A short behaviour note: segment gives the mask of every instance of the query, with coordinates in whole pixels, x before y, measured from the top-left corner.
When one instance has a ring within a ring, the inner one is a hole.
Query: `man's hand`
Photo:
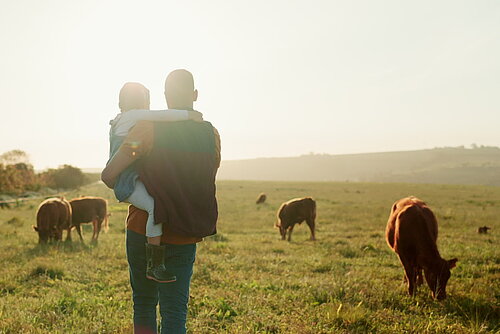
[[[134,162],[138,157],[134,153],[128,154],[122,150],[122,146],[117,153],[103,170],[101,174],[101,180],[110,188],[114,188],[115,183],[117,178],[121,172],[125,170],[127,166]]]
[[[192,120],[198,122],[202,122],[203,120],[203,114],[197,111],[193,110],[188,110],[188,120]]]

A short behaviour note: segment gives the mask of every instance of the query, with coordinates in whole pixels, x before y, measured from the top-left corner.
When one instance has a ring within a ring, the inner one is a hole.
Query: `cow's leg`
[[[294,224],[293,224],[289,226],[288,229],[288,236],[287,241],[289,241],[290,243],[291,239],[291,235],[294,227]]]
[[[423,277],[422,268],[419,266],[417,266],[417,270],[416,277],[417,275],[416,281],[416,285],[418,286],[423,285]]]
[[[92,238],[92,242],[96,242],[97,238],[96,236],[97,234],[97,218],[96,218],[92,220],[93,232]]]
[[[100,231],[102,223],[102,219],[101,219],[98,217],[97,217],[92,221],[93,227],[93,231],[92,242],[97,243],[99,232],[100,234]]]
[[[97,225],[97,229],[96,242],[97,240],[99,235],[102,227],[103,219],[99,218],[98,217]]]
[[[58,227],[57,231],[56,232],[56,236],[55,238],[57,242],[62,241],[62,238],[63,232],[62,228]]]
[[[84,241],[83,240],[81,229],[81,224],[77,224],[76,226],[75,224],[75,228],[79,236],[80,240],[83,244]]]
[[[70,227],[72,226],[68,227],[67,231],[67,235],[66,240],[67,241],[71,242],[72,240],[71,235],[71,231],[72,227]]]
[[[314,241],[315,239],[316,241],[315,234],[315,222],[313,218],[308,218],[310,219],[306,219],[306,222],[310,229],[311,235],[310,240]]]
[[[411,260],[406,257],[399,254],[398,254],[403,265],[405,272],[408,284],[408,291],[409,295],[414,296],[416,291],[416,280],[417,272],[416,267]]]

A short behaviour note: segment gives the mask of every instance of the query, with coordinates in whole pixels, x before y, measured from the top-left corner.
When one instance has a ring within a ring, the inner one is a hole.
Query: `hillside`
[[[470,149],[459,147],[455,148],[439,148],[424,150],[342,155],[323,155],[313,154],[287,158],[263,158],[243,160],[223,161],[217,177],[222,180],[266,180],[295,181],[353,181],[386,182],[434,183],[449,184],[471,184],[500,186],[500,148],[494,147],[477,147]]]

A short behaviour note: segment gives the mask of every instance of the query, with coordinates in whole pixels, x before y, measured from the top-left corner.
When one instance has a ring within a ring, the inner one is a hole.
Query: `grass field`
[[[253,182],[226,181],[217,183],[220,214],[219,234],[199,244],[192,284],[188,326],[191,333],[500,333],[500,187],[490,187],[395,184]],[[80,194],[102,196],[110,199],[111,220],[109,233],[101,235],[98,246],[80,243],[38,246],[36,233],[32,230],[37,202],[28,202],[19,207],[0,211],[0,333],[131,333],[132,307],[124,245],[124,222],[127,207],[112,200],[112,193],[99,183],[66,195],[70,198]],[[426,201],[437,215],[440,229],[438,244],[442,256],[447,259],[458,256],[459,261],[448,284],[448,299],[443,302],[432,301],[427,286],[421,286],[415,299],[407,296],[403,278],[403,270],[396,255],[389,249],[384,240],[384,230],[392,202],[407,195],[414,195]],[[280,240],[278,231],[274,227],[276,210],[284,200],[309,195],[317,200],[317,242],[308,241],[309,231],[305,224],[295,228],[291,243]],[[254,202],[259,192],[267,193],[268,201],[258,207]],[[477,235],[476,228],[483,225],[493,228],[488,235]],[[85,226],[84,232],[87,242],[91,236],[91,226]]]

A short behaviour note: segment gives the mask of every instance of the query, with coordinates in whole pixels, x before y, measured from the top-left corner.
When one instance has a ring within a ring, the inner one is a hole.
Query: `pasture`
[[[188,326],[190,333],[475,333],[500,333],[500,187],[357,183],[320,183],[223,181],[217,184],[220,216],[218,234],[199,244],[192,285]],[[38,245],[38,237],[31,227],[35,222],[35,212],[39,201],[27,202],[16,208],[0,210],[0,333],[131,333],[132,305],[124,247],[124,223],[127,206],[116,202],[103,184],[94,184],[68,194],[68,198],[84,195],[102,196],[109,199],[111,214],[109,232],[100,234],[98,245],[90,245],[91,226],[84,226],[84,246],[73,231],[73,244],[62,243],[43,247]],[[408,195],[414,195],[427,202],[436,214],[439,224],[438,246],[443,258],[458,257],[459,261],[448,283],[448,299],[442,302],[432,300],[427,286],[421,286],[415,298],[408,297],[403,279],[403,270],[396,255],[386,245],[384,237],[385,226],[393,201]],[[295,227],[291,243],[280,240],[278,230],[274,228],[276,209],[287,199],[311,195],[317,202],[317,242],[309,241],[309,230],[305,223]],[[265,204],[255,205],[256,196],[263,191],[268,195]],[[477,234],[477,228],[484,225],[492,227],[488,234]]]

